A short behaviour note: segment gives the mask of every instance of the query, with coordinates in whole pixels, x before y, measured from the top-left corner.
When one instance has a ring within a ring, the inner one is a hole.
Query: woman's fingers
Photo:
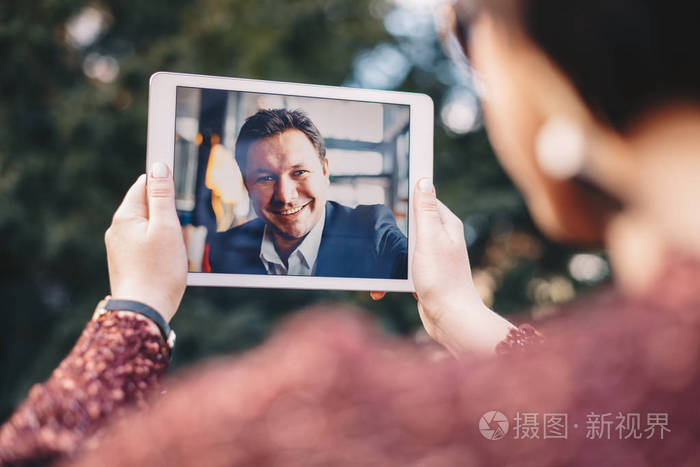
[[[416,217],[417,243],[422,244],[435,240],[436,236],[441,234],[443,228],[439,205],[436,197],[434,188],[430,180],[422,177],[419,181],[414,192],[414,209]]]
[[[151,169],[147,179],[143,174],[130,189],[114,216],[113,221],[105,236],[111,292],[115,298],[140,301],[154,308],[168,321],[175,314],[185,289],[187,270],[187,258],[181,229],[177,217],[174,200],[174,188],[169,169],[163,164],[156,163]]]
[[[370,296],[374,301],[381,300],[386,294],[386,292],[380,291],[370,291]]]
[[[149,220],[149,228],[156,228],[162,226],[173,226],[180,227],[175,207],[174,196],[174,182],[170,170],[167,165],[161,162],[157,162],[152,165],[147,182],[148,214]]]

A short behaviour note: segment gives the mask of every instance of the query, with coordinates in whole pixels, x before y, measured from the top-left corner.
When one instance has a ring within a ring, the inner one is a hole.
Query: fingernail
[[[162,162],[159,161],[152,164],[150,173],[153,178],[164,178],[168,177],[169,173],[168,167]]]
[[[421,192],[428,193],[432,193],[433,191],[433,186],[431,182],[428,178],[422,178],[419,182],[419,189]]]

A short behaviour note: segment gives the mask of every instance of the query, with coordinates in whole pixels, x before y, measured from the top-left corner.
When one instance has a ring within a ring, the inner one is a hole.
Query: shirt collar
[[[321,243],[323,230],[325,225],[326,208],[325,205],[319,220],[294,251],[290,254],[290,258],[297,253],[306,264],[309,276],[315,272],[318,253]],[[260,252],[259,256],[269,274],[276,274],[275,270],[280,268],[286,273],[288,267],[285,267],[275,247],[273,239],[267,225],[265,225],[263,235]],[[278,268],[272,268],[273,263]]]

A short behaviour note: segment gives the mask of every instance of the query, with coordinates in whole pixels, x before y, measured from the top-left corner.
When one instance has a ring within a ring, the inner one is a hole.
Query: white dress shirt
[[[309,276],[315,274],[318,252],[322,239],[322,235],[325,223],[325,206],[319,220],[302,241],[290,255],[287,262],[288,266],[285,266],[276,249],[273,238],[268,229],[267,224],[265,227],[260,252],[260,258],[268,274],[281,275],[304,275]]]

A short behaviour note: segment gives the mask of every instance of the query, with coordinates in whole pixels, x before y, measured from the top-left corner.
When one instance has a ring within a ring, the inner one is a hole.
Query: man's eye
[[[267,175],[265,176],[261,176],[257,178],[256,182],[269,182],[274,181],[274,179],[271,175]]]
[[[294,177],[295,176],[301,176],[307,173],[308,173],[308,171],[304,169],[300,169],[293,172]]]

